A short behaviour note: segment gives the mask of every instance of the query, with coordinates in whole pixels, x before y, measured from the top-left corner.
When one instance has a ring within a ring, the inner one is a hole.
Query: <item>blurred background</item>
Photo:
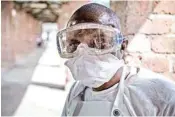
[[[60,116],[70,87],[74,81],[68,68],[64,66],[65,59],[61,59],[57,51],[56,42],[56,36],[57,32],[65,27],[66,23],[74,11],[81,6],[88,3],[94,2],[102,4],[112,9],[119,16],[121,25],[122,32],[127,39],[129,39],[129,44],[128,49],[130,56],[126,59],[130,64],[147,68],[164,75],[173,82],[175,81],[175,1],[121,1],[99,0],[65,1],[61,0],[37,1],[1,1],[1,78],[1,116]]]

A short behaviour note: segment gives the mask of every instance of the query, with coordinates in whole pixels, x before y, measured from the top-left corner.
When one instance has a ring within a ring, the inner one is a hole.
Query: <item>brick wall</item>
[[[1,58],[2,64],[1,68],[7,68],[14,64],[16,60],[20,58],[22,56],[26,55],[31,52],[35,47],[36,49],[36,37],[41,35],[40,34],[41,29],[40,26],[41,26],[39,22],[35,20],[30,16],[22,11],[13,11],[13,14],[12,12],[13,6],[13,2],[2,1],[1,4],[1,37],[2,41],[1,52],[2,53]]]
[[[120,18],[122,27],[122,31],[126,37],[130,40],[130,44],[128,45],[128,49],[129,55],[126,59],[129,63],[134,65],[141,66],[148,68],[156,72],[161,73],[171,79],[175,81],[175,2],[173,1],[121,1],[115,2],[117,1],[112,1],[111,4],[111,8],[117,13]]]

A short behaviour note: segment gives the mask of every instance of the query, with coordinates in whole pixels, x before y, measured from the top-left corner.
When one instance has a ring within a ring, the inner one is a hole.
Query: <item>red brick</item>
[[[149,14],[152,10],[152,2],[150,1],[128,1],[128,2],[127,6],[128,4],[127,9],[128,15],[140,16],[141,15],[147,16],[147,14]]]
[[[148,19],[144,22],[143,23],[141,28],[139,32],[146,34],[161,34],[168,33],[170,30],[170,28],[174,21],[172,20],[174,19],[163,18],[152,18],[154,19],[149,20],[151,19]],[[156,17],[156,15],[154,16]]]
[[[112,1],[110,3],[110,8],[114,11],[116,11],[116,3],[118,2]]]
[[[155,13],[160,13],[158,14],[162,13],[161,14],[167,13],[165,14],[175,14],[175,1],[161,1],[156,5],[155,6],[155,7],[153,11]]]
[[[167,37],[169,36],[167,35],[165,36],[153,36],[153,39],[151,41],[152,50],[157,53],[175,53],[175,35]]]
[[[116,11],[116,14],[120,16],[121,15],[127,14],[127,10],[126,9],[127,5],[127,1],[111,1],[110,3],[110,7],[115,13]]]
[[[131,34],[135,34],[135,33],[139,32],[140,28],[144,25],[146,20],[146,16],[140,16],[128,15],[126,21],[126,33],[127,35]]]
[[[127,10],[126,9],[127,5],[127,1],[111,1],[110,5],[111,3],[111,9],[116,13],[120,20],[121,27],[121,31],[123,32],[124,35],[126,33],[125,29],[126,21]]]
[[[156,57],[144,57],[142,58],[142,62],[143,66],[150,69],[155,72],[160,72],[158,73],[162,72],[166,72],[169,71],[169,62],[166,58],[162,58],[158,57],[154,56]]]

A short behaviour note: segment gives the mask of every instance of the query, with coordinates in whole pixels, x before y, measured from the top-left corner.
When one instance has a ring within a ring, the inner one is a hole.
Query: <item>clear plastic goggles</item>
[[[57,38],[57,45],[60,56],[64,58],[69,58],[74,57],[76,51],[78,46],[80,43],[87,44],[89,48],[93,48],[90,50],[94,50],[97,55],[100,54],[101,54],[115,48],[116,49],[120,49],[121,47],[121,45],[124,39],[121,33],[118,29],[108,26],[99,24],[89,23],[82,23],[70,27],[59,32],[58,31]]]

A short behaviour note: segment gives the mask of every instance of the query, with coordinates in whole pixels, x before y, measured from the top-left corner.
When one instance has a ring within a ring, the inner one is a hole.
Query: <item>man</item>
[[[68,66],[73,76],[76,81],[72,87],[66,101],[65,106],[63,110],[62,116],[175,116],[175,84],[167,80],[162,76],[145,69],[128,66],[124,64],[123,53],[125,49],[127,44],[120,31],[120,27],[119,20],[115,13],[110,9],[104,6],[95,3],[91,3],[83,6],[76,11],[73,14],[68,22],[67,27],[65,30],[59,32],[57,38],[58,49],[61,57],[71,58],[65,63],[67,67]]]

